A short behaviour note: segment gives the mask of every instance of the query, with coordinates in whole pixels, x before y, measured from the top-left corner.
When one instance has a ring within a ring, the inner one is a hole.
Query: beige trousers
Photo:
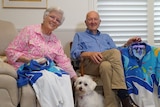
[[[101,64],[96,64],[91,61],[92,60],[86,59],[84,61],[84,70],[85,74],[93,75],[96,76],[100,76],[101,80],[102,78],[103,86],[105,101],[105,107],[119,107],[119,101],[115,90],[118,89],[126,89],[126,85],[124,75],[123,66],[122,64],[120,51],[116,49],[111,49],[104,52],[102,52],[103,58],[103,62],[102,60]]]

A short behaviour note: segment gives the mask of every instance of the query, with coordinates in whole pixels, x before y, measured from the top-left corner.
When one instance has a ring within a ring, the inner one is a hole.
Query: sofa
[[[17,86],[17,74],[15,69],[14,68],[14,67],[7,63],[7,59],[5,55],[5,49],[6,49],[8,45],[13,39],[17,34],[18,33],[13,23],[8,21],[0,20],[0,107],[40,107],[40,106],[36,98],[35,93],[31,86],[29,85],[23,86],[25,87],[19,88]]]

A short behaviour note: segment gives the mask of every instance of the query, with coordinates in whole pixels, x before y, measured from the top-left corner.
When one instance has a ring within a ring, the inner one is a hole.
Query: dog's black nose
[[[79,87],[80,92],[82,89],[82,87]]]

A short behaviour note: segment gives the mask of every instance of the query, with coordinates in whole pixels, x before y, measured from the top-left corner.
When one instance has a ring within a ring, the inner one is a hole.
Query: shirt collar
[[[39,34],[42,38],[46,38],[43,36],[43,34],[41,30],[41,24],[35,29],[35,33]],[[51,41],[55,42],[55,35],[53,33],[49,36],[51,36],[49,41]]]
[[[86,32],[89,34],[94,35],[96,34],[94,34],[88,29],[86,29]],[[98,30],[97,29],[97,34],[95,35],[100,35],[100,31]]]
[[[144,42],[136,42],[134,43],[133,43],[128,47],[130,55],[133,56],[134,56],[133,53],[133,46],[136,45],[145,45],[145,49],[146,53],[145,51],[146,55],[151,49],[151,46]]]

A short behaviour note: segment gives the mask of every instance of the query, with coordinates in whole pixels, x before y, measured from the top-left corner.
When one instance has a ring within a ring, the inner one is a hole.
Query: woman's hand
[[[75,82],[78,77],[76,76],[75,76],[70,79],[74,82]]]
[[[31,59],[27,57],[23,56],[20,56],[17,60],[17,62],[21,62],[26,63],[30,62]]]
[[[45,58],[39,58],[34,60],[36,61],[40,64],[42,64],[46,63],[47,59]]]

